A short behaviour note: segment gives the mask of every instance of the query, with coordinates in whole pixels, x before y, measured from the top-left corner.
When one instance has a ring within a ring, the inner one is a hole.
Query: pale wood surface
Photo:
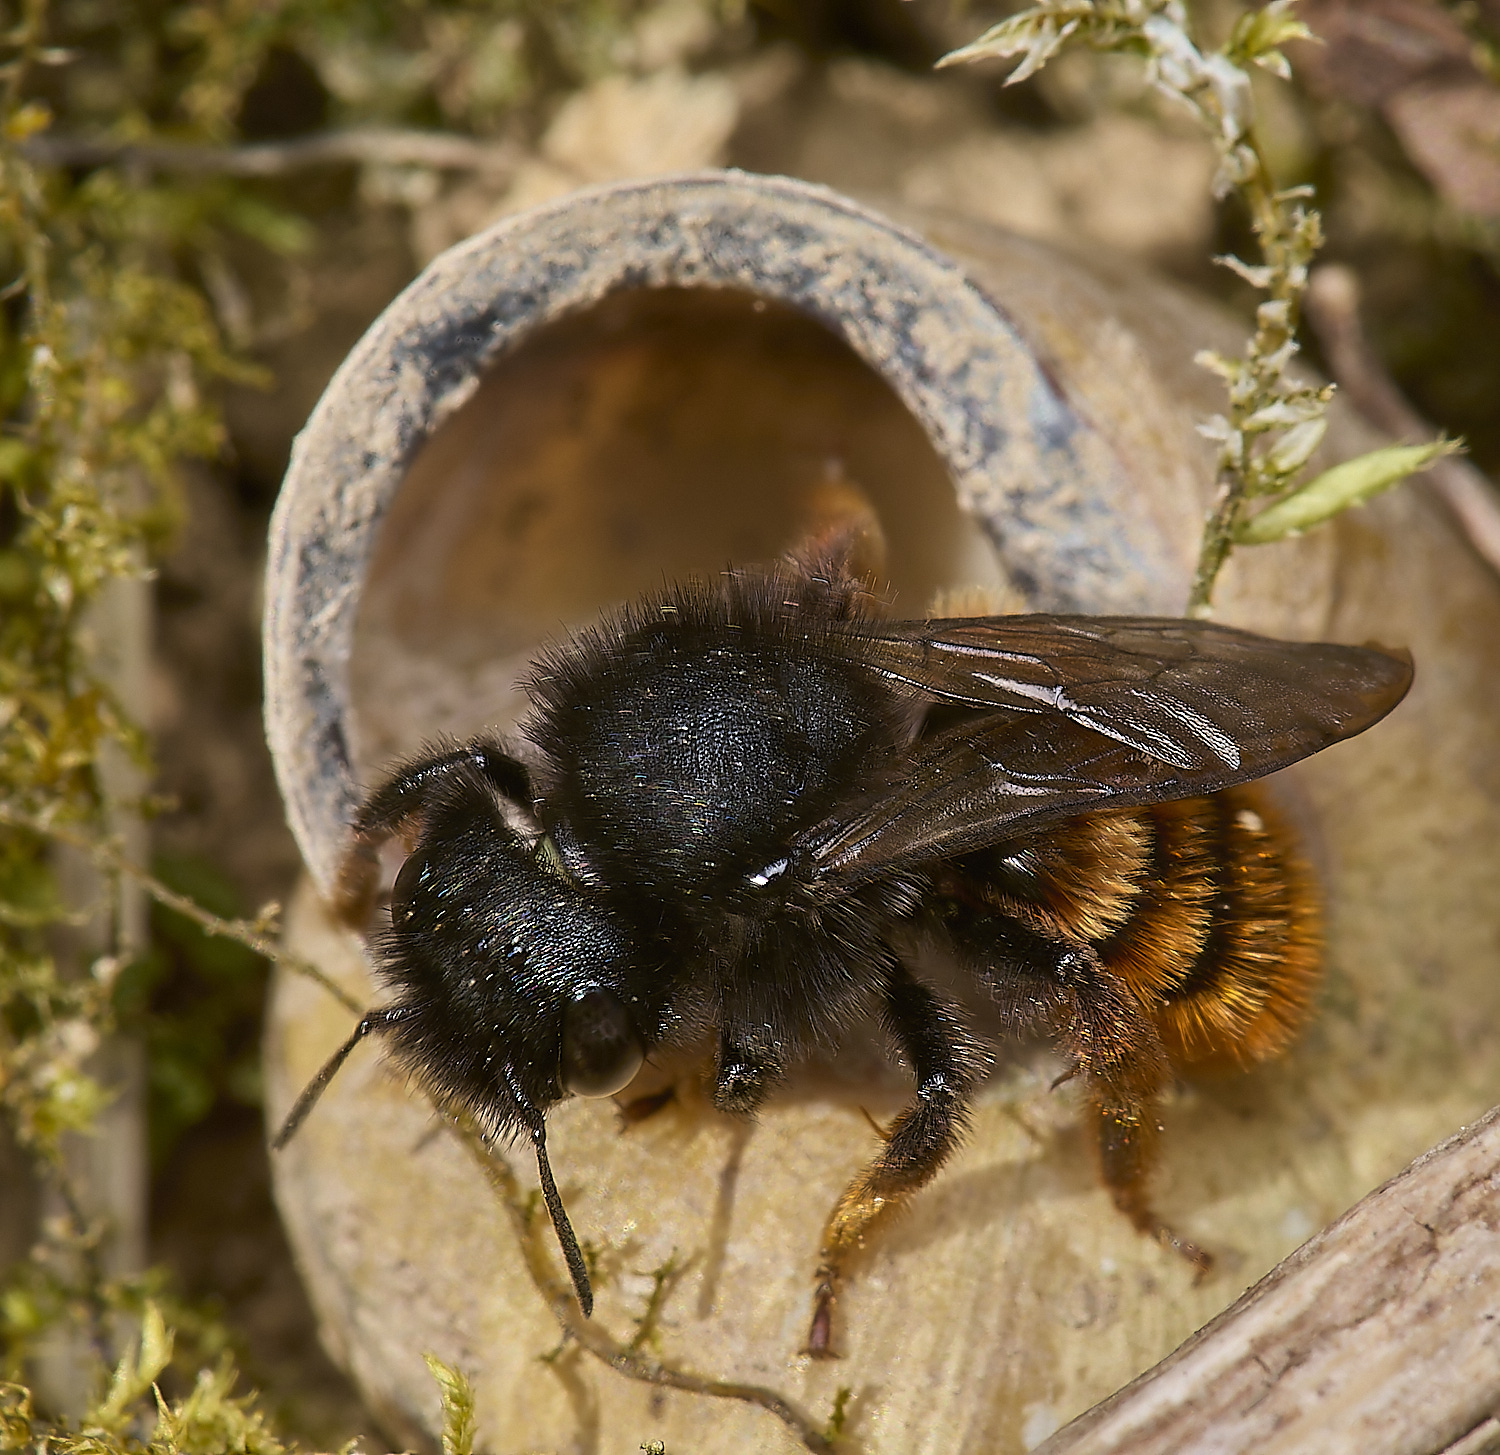
[[[1500,1406],[1500,1112],[1499,1108],[1419,1159],[1304,1246],[1161,1364],[1042,1445],[1037,1455],[1322,1455],[1431,1455],[1448,1450],[1488,1450],[1500,1431],[1490,1417]]]

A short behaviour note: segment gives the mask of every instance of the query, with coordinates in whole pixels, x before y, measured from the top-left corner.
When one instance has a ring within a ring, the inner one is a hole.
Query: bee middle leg
[[[978,1045],[954,1011],[899,963],[892,963],[884,989],[882,1022],[899,1044],[913,1071],[917,1085],[916,1100],[901,1112],[885,1134],[885,1147],[848,1185],[829,1216],[822,1239],[813,1314],[806,1351],[816,1357],[832,1357],[833,1311],[848,1262],[863,1248],[870,1226],[931,1180],[958,1143],[967,1123],[968,1103],[985,1061]]]

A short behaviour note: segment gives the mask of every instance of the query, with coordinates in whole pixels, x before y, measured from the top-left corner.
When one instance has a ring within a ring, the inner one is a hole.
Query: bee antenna
[[[506,1065],[505,1078],[520,1117],[524,1121],[535,1148],[543,1197],[584,1317],[591,1317],[594,1303],[590,1277],[583,1254],[566,1212],[552,1172],[546,1150],[545,1115],[536,1107],[520,1083],[513,1066]]]
[[[566,1212],[552,1172],[546,1150],[544,1123],[539,1117],[529,1128],[536,1152],[543,1197],[566,1262],[580,1306],[585,1317],[591,1317],[594,1303],[590,1278],[583,1254]]]
[[[325,1064],[299,1096],[271,1144],[273,1150],[280,1151],[292,1139],[327,1087],[357,1045],[371,1033],[383,1030],[405,1016],[405,1007],[392,1007],[368,1012],[359,1023],[350,1037]]]

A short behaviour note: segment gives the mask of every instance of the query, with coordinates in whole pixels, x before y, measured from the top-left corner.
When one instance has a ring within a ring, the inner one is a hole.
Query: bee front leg
[[[334,907],[339,917],[350,928],[366,930],[375,905],[380,870],[379,851],[391,838],[404,837],[409,852],[419,832],[422,817],[433,801],[461,776],[476,777],[498,796],[530,811],[532,792],[528,770],[496,742],[477,737],[462,745],[432,748],[403,764],[391,777],[364,800],[355,817],[350,843],[341,866]]]
[[[982,1051],[954,1011],[898,963],[892,963],[884,990],[881,1021],[899,1044],[915,1075],[917,1099],[899,1114],[887,1133],[883,1151],[850,1182],[830,1215],[822,1239],[813,1314],[806,1351],[815,1357],[832,1357],[833,1311],[848,1262],[862,1249],[871,1226],[930,1180],[955,1148],[966,1125],[969,1099],[985,1063]]]
[[[785,1075],[784,1067],[778,1057],[769,1050],[755,1045],[753,1038],[741,1034],[736,1024],[731,1022],[722,1027],[713,1090],[713,1102],[720,1111],[747,1117],[757,1112],[772,1089]]]

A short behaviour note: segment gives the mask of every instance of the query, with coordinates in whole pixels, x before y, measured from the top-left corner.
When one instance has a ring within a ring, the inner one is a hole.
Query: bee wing
[[[850,658],[912,696],[974,709],[975,716],[916,742],[891,788],[843,807],[810,834],[805,845],[823,874],[857,878],[895,864],[968,851],[1056,819],[1096,809],[1191,797],[1265,775],[1364,730],[1392,709],[1411,685],[1410,659],[1373,648],[1277,641],[1209,622],[1146,618],[1021,616],[868,624],[844,648]]]

